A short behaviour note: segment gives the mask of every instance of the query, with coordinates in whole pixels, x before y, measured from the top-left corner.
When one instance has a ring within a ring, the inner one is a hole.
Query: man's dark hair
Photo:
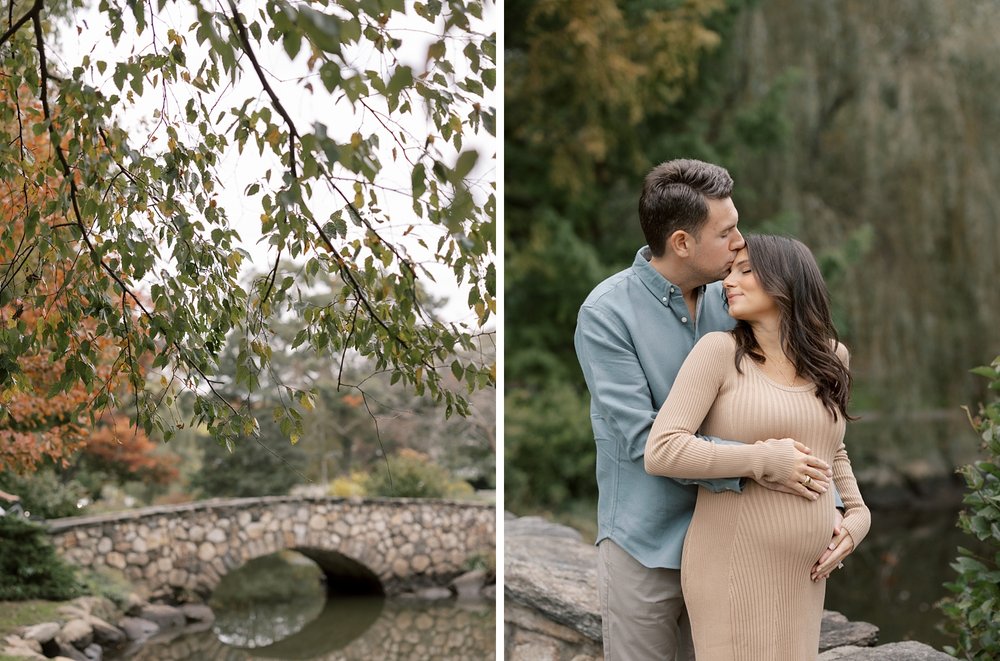
[[[693,159],[677,159],[662,163],[651,170],[645,178],[639,204],[640,223],[647,243],[653,255],[657,257],[664,255],[667,238],[679,229],[696,236],[709,216],[706,199],[724,199],[732,196],[733,179],[725,168]]]

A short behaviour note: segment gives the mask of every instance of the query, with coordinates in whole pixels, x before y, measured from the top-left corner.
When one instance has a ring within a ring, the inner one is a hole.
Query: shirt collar
[[[680,288],[672,283],[650,264],[652,254],[648,246],[643,246],[637,253],[632,268],[643,285],[659,300],[665,301],[675,296],[682,296]],[[706,286],[699,287],[699,295],[704,293]]]

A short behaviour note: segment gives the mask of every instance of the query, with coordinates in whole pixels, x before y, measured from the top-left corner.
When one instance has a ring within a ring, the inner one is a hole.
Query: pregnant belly
[[[694,518],[689,535],[692,542],[703,548],[717,544],[742,547],[752,555],[771,562],[779,559],[789,565],[809,568],[820,556],[832,538],[835,509],[832,494],[828,493],[813,501],[789,494],[779,493],[749,482],[741,494],[716,494],[700,490]]]

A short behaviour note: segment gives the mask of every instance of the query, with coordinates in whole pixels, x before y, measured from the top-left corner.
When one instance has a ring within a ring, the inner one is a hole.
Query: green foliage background
[[[701,1],[653,6],[645,2],[597,2],[574,4],[515,2],[507,11],[505,163],[505,415],[506,507],[515,510],[570,508],[575,500],[596,497],[593,444],[589,419],[589,400],[572,344],[577,309],[596,283],[630,263],[642,240],[635,214],[639,184],[647,169],[666,158],[683,155],[731,166],[739,161],[740,151],[780,147],[787,135],[779,88],[759,104],[750,105],[721,132],[716,130],[712,109],[723,107],[723,90],[714,74],[726,64],[726,32],[737,14],[749,3]]]
[[[870,414],[848,433],[859,477],[905,491],[912,482],[907,466],[922,464],[943,481],[976,452],[962,425],[961,405],[981,400],[985,388],[965,371],[994,355],[1000,308],[988,304],[1000,264],[999,199],[985,180],[1000,175],[1000,167],[983,137],[1000,131],[994,96],[983,76],[1000,75],[996,48],[979,37],[1000,26],[1000,7],[953,2],[882,3],[863,9],[849,2],[809,0],[706,0],[655,4],[638,0],[549,3],[522,0],[508,4],[505,29],[505,472],[507,507],[517,512],[566,510],[596,497],[587,392],[571,343],[578,307],[601,279],[628,266],[643,241],[635,212],[643,175],[655,164],[676,157],[698,158],[726,166],[736,181],[734,193],[742,230],[792,234],[814,249],[830,288],[839,332],[852,351],[853,411]]]

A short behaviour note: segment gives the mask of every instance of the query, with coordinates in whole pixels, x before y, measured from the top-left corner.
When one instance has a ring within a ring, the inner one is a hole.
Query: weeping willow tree
[[[944,478],[975,449],[963,444],[961,405],[981,399],[982,387],[964,371],[995,356],[1000,309],[989,296],[1000,268],[1000,203],[993,183],[1000,175],[1000,163],[988,137],[1000,131],[992,81],[1000,72],[991,34],[1000,27],[1000,7],[994,4],[926,1],[861,7],[855,3],[787,0],[651,4],[597,1],[585,3],[520,2],[507,18],[505,269],[506,352],[505,433],[508,496],[517,507],[558,506],[594,495],[593,452],[586,392],[571,342],[578,306],[596,282],[627,265],[642,241],[635,212],[642,176],[655,162],[683,156],[721,163],[735,176],[734,198],[744,230],[790,233],[814,249],[832,292],[837,326],[851,350],[855,384],[854,411],[892,422],[889,426],[853,426],[851,434],[871,434],[876,442],[855,445],[860,468],[931,462],[934,473]]]

